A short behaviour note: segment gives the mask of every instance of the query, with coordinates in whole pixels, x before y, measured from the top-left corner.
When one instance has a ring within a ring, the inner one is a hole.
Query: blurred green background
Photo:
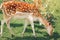
[[[60,40],[60,0],[48,0],[50,2],[47,2],[48,6],[47,8],[46,6],[46,13],[50,14],[48,15],[52,14],[53,15],[52,20],[54,19],[54,21],[52,21],[50,19],[46,18],[49,20],[51,21],[49,22],[51,22],[54,27],[54,32],[53,36],[50,37],[45,30],[47,30],[42,26],[38,24],[40,23],[35,22],[35,30],[37,37],[35,38],[34,36],[33,38],[31,26],[29,24],[24,35],[24,37],[20,37],[22,36],[21,33],[23,31],[23,27],[24,21],[23,20],[19,20],[15,19],[11,20],[11,24],[10,24],[12,29],[15,34],[15,37],[12,38],[10,33],[6,26],[6,24],[4,24],[3,36],[1,38],[0,36],[0,40]],[[1,26],[1,22],[3,15],[1,14],[3,14],[1,10],[0,11],[0,24]],[[30,0],[24,0],[25,2],[32,3],[34,1]],[[42,4],[45,5],[46,5],[45,0],[42,0]],[[2,0],[0,0],[0,3],[2,3]],[[44,5],[44,7],[45,7],[45,6]],[[53,19],[53,17],[54,17],[54,18]],[[47,1],[47,0],[46,0],[46,1]]]

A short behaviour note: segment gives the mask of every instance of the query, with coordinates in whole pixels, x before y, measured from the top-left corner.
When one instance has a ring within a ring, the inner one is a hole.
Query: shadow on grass
[[[37,38],[33,37],[27,37],[29,36],[25,37],[21,38],[23,37],[16,37],[12,40],[46,40],[46,38],[40,37],[35,37]]]
[[[3,37],[1,38],[6,38],[6,40],[52,40],[50,39],[57,40],[59,37],[60,39],[60,35],[58,33],[54,33],[53,36],[44,35],[44,37],[40,37],[42,36],[38,37],[29,36],[19,37],[18,36],[16,37],[11,38],[7,37]]]
[[[22,24],[20,24],[16,23],[18,24],[14,23],[10,23],[10,26],[13,27],[20,27],[24,25]],[[0,20],[0,24],[1,26],[1,22]],[[6,23],[5,24],[6,26]]]
[[[25,36],[23,37],[16,37],[12,38],[4,37],[2,37],[7,39],[5,40],[45,40],[47,39],[42,37],[38,37],[34,38],[36,37]]]
[[[34,21],[34,25],[35,27],[40,29],[44,29],[44,26],[43,25],[39,25],[39,21]],[[36,24],[37,24],[37,25],[36,26]]]
[[[33,33],[32,28],[30,29],[27,28],[25,32],[30,33],[34,34]],[[37,33],[38,33],[42,34],[43,32],[36,30],[34,31]]]
[[[53,35],[54,40],[58,40],[56,39],[60,38],[60,35],[59,34],[55,32]]]
[[[0,14],[3,14],[2,11],[3,10],[0,10]]]
[[[48,39],[44,37],[33,37],[29,36],[26,36],[22,37],[15,37],[11,38],[7,37],[3,37],[1,38],[6,38],[6,40],[50,40],[48,37]]]
[[[60,37],[59,33],[55,32],[54,32],[52,36],[50,36],[46,35],[45,34],[45,38],[47,36],[47,40],[48,38],[56,40],[59,38],[60,38]]]
[[[22,24],[13,24],[15,23],[12,24],[11,22],[10,26],[13,27],[20,27],[24,25]]]
[[[35,20],[34,25],[35,28],[44,29],[43,25],[39,25],[39,22],[37,20],[36,22]],[[16,23],[18,24],[14,23],[10,23],[10,26],[13,27],[19,27],[24,26],[24,24],[20,24]],[[31,26],[31,24],[28,24],[28,26]],[[38,25],[36,25],[37,23]]]

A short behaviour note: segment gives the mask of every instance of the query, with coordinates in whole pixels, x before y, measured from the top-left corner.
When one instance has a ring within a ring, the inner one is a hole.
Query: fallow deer
[[[53,31],[53,27],[52,26],[41,14],[36,6],[37,5],[27,3],[25,2],[12,1],[7,1],[9,2],[3,2],[0,7],[2,9],[3,15],[3,20],[1,22],[1,34],[2,36],[3,28],[3,24],[6,22],[8,28],[11,34],[14,34],[11,29],[10,26],[10,22],[11,18],[13,18],[18,19],[16,18],[20,19],[24,19],[25,20],[25,24],[24,29],[22,33],[23,35],[24,33],[28,23],[27,21],[31,21],[30,22],[33,32],[34,37],[35,36],[34,23],[33,24],[34,18],[38,18],[38,19],[45,27],[46,28],[49,35],[52,35]]]

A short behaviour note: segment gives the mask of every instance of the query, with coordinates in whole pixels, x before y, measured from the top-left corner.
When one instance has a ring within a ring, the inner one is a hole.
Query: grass
[[[47,29],[45,29],[37,23],[35,23],[35,29],[37,37],[35,38],[34,36],[33,38],[31,26],[29,24],[24,35],[24,37],[22,37],[21,33],[23,30],[23,28],[24,20],[20,20],[14,19],[16,20],[11,20],[11,24],[10,24],[12,29],[15,34],[15,37],[12,38],[10,33],[6,26],[6,24],[4,24],[3,37],[0,37],[0,40],[60,40],[60,3],[59,5],[60,0],[56,0],[52,1],[55,2],[56,6],[53,6],[54,12],[53,14],[56,19],[55,21],[54,28],[54,33],[52,37],[48,36],[47,32],[45,30]],[[1,10],[0,12],[0,23],[1,23],[2,17],[3,16]],[[1,0],[0,1],[1,3]],[[51,10],[52,10],[52,9],[51,8]],[[1,25],[1,24],[0,24],[0,25]]]

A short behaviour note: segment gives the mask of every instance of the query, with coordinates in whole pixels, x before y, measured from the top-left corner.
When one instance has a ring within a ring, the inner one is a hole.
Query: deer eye
[[[48,24],[51,25],[51,23]]]

